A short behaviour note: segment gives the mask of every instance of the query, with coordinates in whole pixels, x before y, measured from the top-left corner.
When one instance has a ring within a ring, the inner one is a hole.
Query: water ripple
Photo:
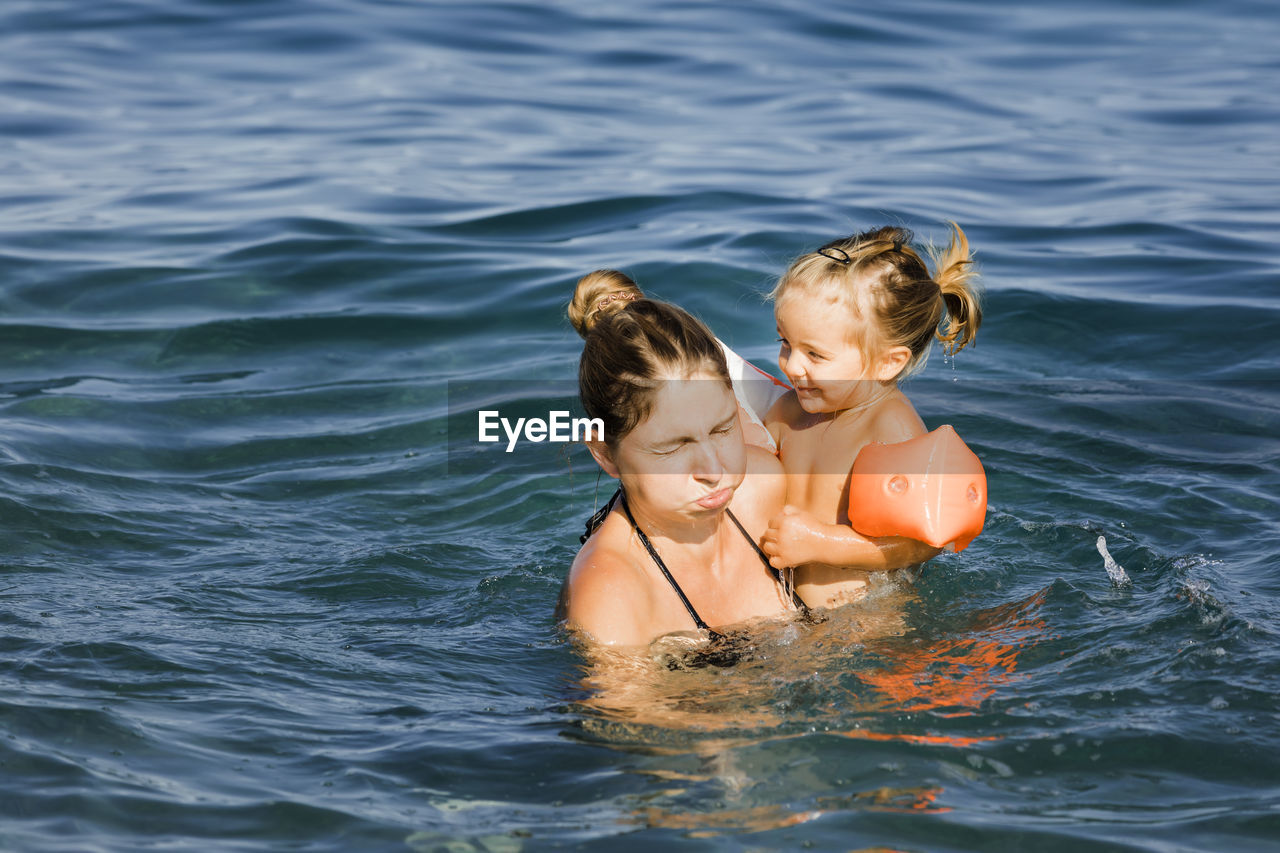
[[[1277,18],[1263,2],[1081,4],[1068,9],[916,0],[892,11],[772,4],[395,3],[379,0],[20,2],[0,10],[0,327],[0,730],[0,846],[33,850],[272,844],[320,849],[511,850],[610,845],[846,846],[996,848],[1234,849],[1274,837],[1278,657],[1274,544],[1280,510],[1276,265]],[[610,492],[583,454],[483,456],[450,430],[473,382],[510,382],[501,405],[545,406],[531,380],[571,381],[581,344],[562,317],[574,280],[591,268],[616,267],[704,318],[722,338],[767,368],[776,357],[772,311],[762,296],[795,254],[884,221],[944,240],[949,219],[967,229],[986,283],[986,321],[977,345],[906,386],[929,426],[952,422],[984,459],[992,492],[987,528],[971,548],[879,585],[864,607],[831,612],[823,623],[756,626],[736,667],[673,654],[634,672],[626,687],[651,691],[642,712],[595,682],[550,615],[584,519]],[[1115,587],[1096,545],[1101,537],[1132,583]]]

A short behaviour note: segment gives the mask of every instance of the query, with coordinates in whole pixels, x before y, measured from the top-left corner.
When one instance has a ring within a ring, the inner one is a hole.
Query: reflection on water
[[[678,829],[695,838],[727,832],[758,832],[794,826],[835,812],[880,811],[920,814],[946,813],[945,786],[939,783],[853,788],[846,794],[779,801],[774,789],[791,777],[825,773],[825,749],[832,737],[871,745],[895,743],[924,750],[973,750],[1002,739],[986,729],[978,733],[920,732],[919,714],[944,722],[975,715],[1002,690],[1029,675],[1018,670],[1020,656],[1050,635],[1040,612],[1048,590],[1041,590],[1020,601],[967,614],[953,631],[933,637],[933,623],[917,624],[911,616],[911,577],[877,584],[877,592],[857,604],[823,612],[819,618],[756,623],[731,634],[728,649],[713,650],[718,662],[708,666],[706,643],[693,634],[664,637],[645,650],[584,649],[577,737],[637,756],[662,756],[662,764],[638,763],[629,770],[656,783],[623,818],[647,827]],[[790,742],[785,766],[771,765],[775,745]],[[794,785],[795,790],[821,790],[822,785]]]
[[[940,787],[915,786],[901,788],[881,787],[837,797],[819,797],[814,808],[796,810],[774,803],[736,807],[730,806],[696,813],[654,805],[646,805],[633,810],[628,817],[637,824],[649,827],[686,830],[690,837],[713,837],[723,833],[761,832],[794,826],[815,820],[832,813],[851,811],[888,812],[908,814],[942,814],[952,811],[948,807],[936,805],[935,801],[944,790]],[[680,798],[688,792],[682,788],[672,788],[662,792],[660,797]]]
[[[1047,591],[1042,589],[1026,600],[979,612],[972,616],[973,628],[965,634],[942,638],[931,644],[894,649],[883,655],[889,664],[882,668],[868,668],[859,676],[883,696],[883,709],[893,708],[906,712],[929,711],[940,716],[963,716],[971,714],[1000,687],[1015,680],[1018,656],[1047,632],[1046,622],[1037,615]]]
[[[687,813],[673,812],[658,806],[649,806],[636,809],[631,815],[636,823],[648,827],[686,830],[690,837],[699,838],[714,837],[726,831],[758,832],[798,825],[822,816],[823,810],[794,812],[776,803],[745,808],[728,808],[717,811],[701,813]],[[675,796],[685,793],[680,790],[674,790],[669,793]]]

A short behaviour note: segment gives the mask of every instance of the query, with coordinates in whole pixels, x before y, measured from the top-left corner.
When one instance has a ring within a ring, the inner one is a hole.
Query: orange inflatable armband
[[[855,460],[850,479],[848,515],[853,529],[869,537],[904,536],[925,542],[935,547],[961,551],[982,531],[987,504],[986,474],[979,459],[948,424],[925,435],[896,444],[874,443],[863,448]]]

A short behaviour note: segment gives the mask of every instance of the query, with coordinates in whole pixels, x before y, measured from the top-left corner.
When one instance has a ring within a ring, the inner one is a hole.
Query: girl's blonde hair
[[[672,376],[689,378],[705,370],[732,392],[732,385],[723,351],[714,336],[702,322],[675,305],[645,298],[633,280],[616,270],[599,270],[580,279],[567,310],[571,322],[586,341],[579,365],[579,396],[587,415],[603,420],[606,443],[613,447],[651,414],[655,392]]]
[[[795,260],[769,295],[776,301],[788,293],[830,294],[854,315],[855,341],[868,363],[874,352],[896,346],[906,346],[912,355],[895,380],[901,380],[922,368],[928,357],[931,342],[936,336],[949,356],[973,342],[982,319],[979,288],[966,236],[954,221],[950,243],[944,251],[926,248],[934,273],[911,244],[913,233],[906,228],[887,226],[837,240]]]

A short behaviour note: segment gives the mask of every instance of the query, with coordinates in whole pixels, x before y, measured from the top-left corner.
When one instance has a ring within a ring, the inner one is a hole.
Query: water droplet
[[[906,492],[909,484],[906,478],[902,475],[895,475],[889,481],[887,487],[889,492],[893,494],[902,494]]]

